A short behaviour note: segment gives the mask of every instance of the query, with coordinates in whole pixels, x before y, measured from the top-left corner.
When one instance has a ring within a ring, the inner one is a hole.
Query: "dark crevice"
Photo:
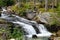
[[[35,26],[37,25],[32,25],[38,35],[40,33],[39,29]]]
[[[0,16],[1,18],[1,14],[0,12]]]
[[[37,38],[37,36],[35,35],[33,35],[32,38]]]

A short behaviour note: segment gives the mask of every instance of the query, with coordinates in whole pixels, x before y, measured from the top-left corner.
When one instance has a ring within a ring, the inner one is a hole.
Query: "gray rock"
[[[38,16],[41,22],[49,24],[48,23],[49,19],[50,21],[50,16],[51,16],[49,12],[43,12],[45,13],[40,13]]]

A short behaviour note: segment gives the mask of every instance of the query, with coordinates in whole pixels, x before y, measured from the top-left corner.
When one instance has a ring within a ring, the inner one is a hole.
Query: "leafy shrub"
[[[10,6],[14,4],[15,3],[14,0],[0,0],[0,7],[5,6]]]
[[[18,38],[22,39],[23,37],[23,32],[21,27],[17,26],[13,26],[13,24],[10,24],[8,32],[9,32],[9,38]]]
[[[26,12],[26,10],[30,8],[30,5],[28,4],[23,4],[23,2],[20,6],[19,8],[17,5],[12,6],[12,8],[11,9],[15,11],[18,15],[23,16],[25,16]]]

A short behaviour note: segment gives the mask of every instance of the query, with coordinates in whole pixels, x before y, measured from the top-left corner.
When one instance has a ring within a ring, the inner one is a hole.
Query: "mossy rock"
[[[7,21],[6,21],[2,19],[0,19],[0,24],[7,24]]]

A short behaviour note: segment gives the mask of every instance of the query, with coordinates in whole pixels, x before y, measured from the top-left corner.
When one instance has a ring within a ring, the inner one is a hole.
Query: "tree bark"
[[[45,0],[45,11],[49,10],[48,9],[48,0]]]

